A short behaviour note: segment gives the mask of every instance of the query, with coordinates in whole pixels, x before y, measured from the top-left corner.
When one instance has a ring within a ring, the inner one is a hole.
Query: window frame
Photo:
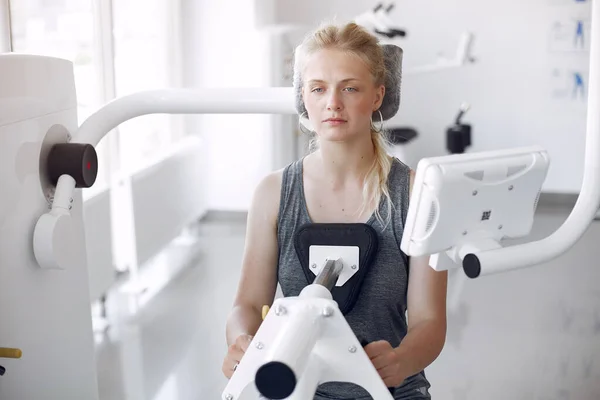
[[[113,0],[91,0],[94,28],[94,63],[99,73],[97,84],[100,88],[99,108],[116,98],[115,39],[113,32],[115,18],[114,13]],[[111,188],[114,184],[113,182],[117,176],[130,175],[136,171],[126,171],[122,168],[124,157],[126,157],[119,145],[121,133],[117,127],[106,135],[99,145],[99,164],[105,167],[105,180],[86,190],[84,201]],[[183,80],[183,58],[181,0],[168,1],[168,14],[165,18],[165,24],[169,25],[167,42],[172,44],[167,50],[169,57],[169,83],[171,87],[181,87]],[[152,157],[142,163],[145,167],[149,167],[157,162],[170,153],[170,147],[174,146],[187,135],[182,115],[172,115],[169,130],[170,139],[168,148],[160,147]],[[10,0],[0,0],[0,52],[12,52],[14,48],[12,35],[11,10]]]

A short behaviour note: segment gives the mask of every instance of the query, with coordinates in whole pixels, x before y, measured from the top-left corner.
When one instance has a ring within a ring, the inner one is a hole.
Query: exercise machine
[[[4,54],[0,55],[0,74],[6,78],[0,88],[0,183],[3,193],[0,203],[0,398],[27,398],[98,399],[82,213],[81,191],[93,184],[98,167],[95,147],[106,133],[126,120],[153,113],[268,113],[297,114],[293,88],[161,90],[138,93],[112,101],[77,127],[75,88],[71,63],[50,57]],[[435,269],[461,268],[472,278],[536,265],[555,258],[570,249],[586,231],[600,204],[600,123],[596,110],[600,109],[600,46],[592,45],[584,176],[579,198],[569,217],[557,231],[542,240],[502,247],[501,239],[526,235],[533,217],[537,195],[548,167],[548,157],[542,148],[513,149],[432,158],[420,161],[402,248],[408,255],[433,254]],[[269,311],[246,356],[222,394],[224,400],[242,400],[253,394],[295,397],[311,392],[317,383],[330,379],[359,382],[379,399],[392,399],[391,393],[375,374],[358,338],[351,335],[336,296],[368,266],[368,260],[356,259],[356,244],[317,245],[308,243],[308,261],[315,260],[315,280],[297,297],[278,299]],[[600,5],[592,3],[592,42],[600,42]],[[279,389],[262,378],[276,375],[288,378]],[[457,213],[468,208],[463,222],[455,227]],[[457,208],[455,201],[465,202],[470,206]],[[299,337],[297,329],[308,335]]]
[[[359,15],[355,19],[356,23],[368,29],[375,34],[391,39],[398,37],[405,37],[407,34],[406,30],[399,28],[392,23],[388,16],[395,6],[395,4],[391,3],[386,6],[382,3],[378,3],[373,9],[370,9]]]
[[[389,17],[390,12],[395,8],[395,2],[390,2],[389,4],[379,3],[374,7],[358,15],[354,19],[355,22],[379,37],[383,43],[394,43],[397,38],[403,38],[407,36],[407,31],[396,26]],[[475,57],[472,55],[475,36],[472,32],[464,31],[460,36],[454,57],[447,57],[440,53],[435,61],[427,64],[414,67],[405,70],[403,74],[414,74],[434,72],[462,67],[475,62]]]

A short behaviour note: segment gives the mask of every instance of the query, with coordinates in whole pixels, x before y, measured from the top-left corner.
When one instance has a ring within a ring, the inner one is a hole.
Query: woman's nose
[[[328,101],[328,105],[327,106],[328,110],[338,110],[342,109],[342,103],[337,94],[333,94],[329,97]]]

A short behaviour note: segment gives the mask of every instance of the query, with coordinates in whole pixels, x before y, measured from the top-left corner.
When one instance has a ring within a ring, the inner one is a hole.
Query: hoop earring
[[[374,132],[379,133],[383,130],[383,118],[382,114],[380,110],[376,110],[379,112],[380,118],[380,124],[378,129],[375,125],[374,126],[372,115],[371,118],[371,128]]]
[[[306,114],[307,114],[307,111],[305,111],[300,114],[298,122],[300,131],[303,133],[308,135],[313,133],[313,132],[304,126],[301,120],[305,113]],[[307,121],[308,119],[308,117],[306,116]]]

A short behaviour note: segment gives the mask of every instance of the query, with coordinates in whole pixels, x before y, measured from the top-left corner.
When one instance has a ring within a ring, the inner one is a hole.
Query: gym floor
[[[426,372],[432,384],[431,392],[435,400],[473,399],[582,400],[600,398],[600,245],[600,223],[594,222],[581,240],[569,252],[543,265],[526,269],[464,282],[459,301],[449,311],[449,324],[446,346],[442,354]],[[224,326],[237,285],[244,243],[245,227],[244,216],[222,216],[199,222],[195,230],[155,262],[153,280],[159,281],[170,274],[176,276],[164,285],[136,296],[127,293],[126,288],[120,287],[108,296],[107,309],[110,327],[96,336],[100,400],[219,400],[226,381],[221,372],[221,363],[226,350]],[[571,209],[557,206],[539,206],[531,239],[539,239],[553,232],[563,223]],[[451,284],[458,282],[453,274]]]

